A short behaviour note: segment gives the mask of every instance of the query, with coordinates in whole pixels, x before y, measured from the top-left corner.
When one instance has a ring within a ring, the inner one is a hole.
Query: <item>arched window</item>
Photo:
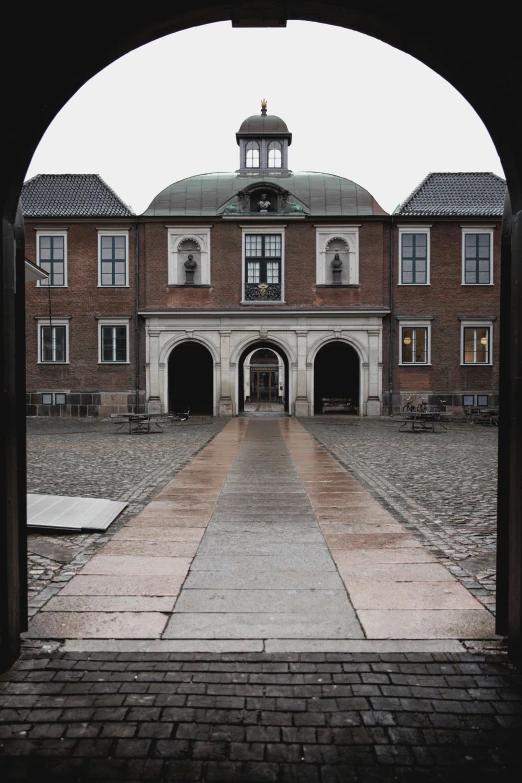
[[[246,168],[259,168],[260,155],[259,146],[257,142],[251,141],[246,144]]]
[[[273,141],[268,146],[268,168],[281,168],[282,164],[282,158],[281,143]]]

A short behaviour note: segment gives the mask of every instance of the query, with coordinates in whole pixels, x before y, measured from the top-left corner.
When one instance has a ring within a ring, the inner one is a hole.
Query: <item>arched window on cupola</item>
[[[258,143],[254,141],[251,141],[246,144],[245,152],[246,150],[246,168],[259,168],[260,164],[260,148]]]
[[[280,142],[273,141],[268,144],[268,168],[282,168],[282,151]]]

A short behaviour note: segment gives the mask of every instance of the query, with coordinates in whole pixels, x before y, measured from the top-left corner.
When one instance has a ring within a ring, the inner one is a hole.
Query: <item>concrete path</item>
[[[197,650],[336,651],[372,649],[442,649],[450,651],[462,649],[457,640],[492,638],[494,631],[493,616],[331,456],[293,419],[239,419],[235,419],[137,516],[130,520],[32,620],[28,637],[69,639],[68,649],[127,649],[134,644],[143,649]]]

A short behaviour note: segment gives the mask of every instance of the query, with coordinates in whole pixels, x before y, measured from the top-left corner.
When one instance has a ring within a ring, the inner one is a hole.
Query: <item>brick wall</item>
[[[134,395],[135,381],[134,347],[135,275],[134,229],[128,219],[124,221],[102,221],[52,222],[48,221],[26,222],[26,257],[36,263],[36,228],[48,230],[67,228],[68,287],[39,287],[34,282],[26,284],[26,314],[28,414],[32,415],[87,415],[106,414],[128,408],[129,396]],[[98,288],[98,229],[110,228],[131,228],[129,235],[129,287]],[[69,364],[38,364],[38,337],[36,317],[49,318],[49,295],[52,318],[69,317]],[[98,317],[129,317],[129,364],[98,364]],[[67,391],[66,406],[51,409],[41,404],[41,391]]]

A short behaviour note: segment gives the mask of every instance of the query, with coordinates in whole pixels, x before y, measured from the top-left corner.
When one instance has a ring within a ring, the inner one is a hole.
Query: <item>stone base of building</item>
[[[136,404],[136,392],[132,390],[118,391],[70,391],[56,390],[34,391],[26,392],[26,415],[32,417],[53,417],[66,418],[107,417],[114,413],[144,412],[145,408],[144,392],[140,392]]]

